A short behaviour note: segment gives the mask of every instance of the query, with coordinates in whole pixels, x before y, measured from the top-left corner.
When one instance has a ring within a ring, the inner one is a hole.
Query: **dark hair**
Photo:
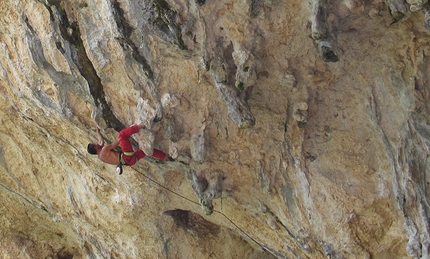
[[[89,145],[88,143],[87,149],[88,153],[93,154],[93,155],[97,154],[97,151],[94,144],[90,143]]]

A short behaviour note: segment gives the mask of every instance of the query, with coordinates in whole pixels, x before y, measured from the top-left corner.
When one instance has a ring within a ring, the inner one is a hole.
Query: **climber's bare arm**
[[[104,145],[104,140],[100,132],[100,128],[98,126],[97,129],[97,137],[98,143],[102,148]]]
[[[119,144],[119,140],[116,141],[110,144],[104,146],[103,149],[111,151],[109,150],[111,150],[115,149]]]

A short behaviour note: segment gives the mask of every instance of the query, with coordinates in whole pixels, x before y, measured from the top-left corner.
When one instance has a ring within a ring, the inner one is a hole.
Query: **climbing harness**
[[[120,152],[119,159],[120,157],[120,162],[117,166],[116,168],[116,172],[119,176],[120,175],[123,173],[123,166],[127,166],[127,162],[124,159],[124,155],[130,157],[134,156],[134,151],[132,152]]]

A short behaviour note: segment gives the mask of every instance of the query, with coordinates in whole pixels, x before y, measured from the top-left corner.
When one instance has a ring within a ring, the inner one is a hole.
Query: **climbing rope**
[[[133,167],[130,167],[139,174],[143,176],[150,181],[159,187],[164,189],[181,198],[199,206],[200,206],[200,203],[196,202],[185,196],[179,193],[174,191],[163,185],[159,183],[155,180],[150,177],[146,174],[138,170]],[[226,215],[222,212],[222,195],[221,198],[221,211],[215,210],[215,209],[212,211],[221,215],[226,219],[244,235],[247,237],[259,246],[264,250],[270,253],[271,253],[267,247],[256,240],[243,230],[232,220]]]
[[[196,204],[200,206],[200,203],[197,202],[192,200],[189,198],[174,191],[159,183],[144,173],[141,172],[133,167],[131,167],[132,169],[141,175],[142,175],[150,181],[161,188],[162,188],[184,199],[192,203]]]

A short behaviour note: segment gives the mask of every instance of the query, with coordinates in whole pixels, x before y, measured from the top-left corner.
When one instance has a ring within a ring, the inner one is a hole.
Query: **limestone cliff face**
[[[429,258],[430,110],[430,18],[427,1],[367,0],[306,1],[256,0],[38,0],[2,0],[0,4],[0,258],[390,258]],[[162,163],[147,157],[133,167],[126,167],[122,176],[115,175],[114,166],[104,164],[86,152],[87,143],[95,141],[95,129],[99,125],[107,143],[114,141],[121,128],[142,121],[149,128],[135,135],[135,143],[150,154],[154,147],[169,152],[178,162]]]

